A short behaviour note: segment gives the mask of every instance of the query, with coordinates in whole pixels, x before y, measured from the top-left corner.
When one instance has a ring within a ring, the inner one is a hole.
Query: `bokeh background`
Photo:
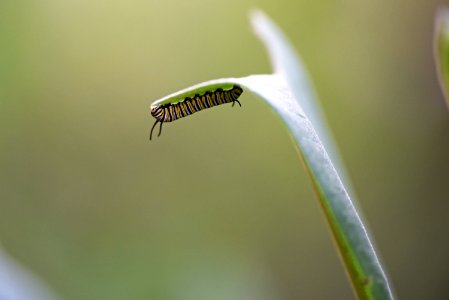
[[[57,0],[19,1],[0,1],[0,243],[18,261],[40,277],[64,299],[243,299],[247,300],[352,299],[352,292],[305,172],[285,128],[260,100],[246,92],[241,98],[242,108],[221,107],[164,126],[162,137],[149,142],[148,136],[153,120],[148,112],[151,101],[193,84],[214,78],[272,72],[267,54],[249,26],[248,13],[251,8],[260,7],[280,25],[305,60],[352,181],[361,206],[397,294],[400,299],[449,299],[449,114],[438,86],[432,55],[433,22],[435,9],[445,1],[353,1],[232,0],[146,1]]]

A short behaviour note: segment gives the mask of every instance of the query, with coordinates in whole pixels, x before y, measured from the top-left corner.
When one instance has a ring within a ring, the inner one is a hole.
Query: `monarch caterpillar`
[[[214,91],[208,91],[202,95],[196,94],[192,97],[194,98],[186,97],[178,102],[161,104],[159,101],[152,104],[151,107],[151,115],[157,120],[151,128],[150,137],[151,141],[153,131],[158,122],[160,125],[158,137],[160,136],[162,129],[163,122],[171,122],[183,117],[185,117],[201,110],[232,102],[232,106],[234,106],[236,102],[241,106],[240,102],[236,99],[243,93],[243,89],[239,85],[235,85],[229,90],[224,90],[219,88]]]

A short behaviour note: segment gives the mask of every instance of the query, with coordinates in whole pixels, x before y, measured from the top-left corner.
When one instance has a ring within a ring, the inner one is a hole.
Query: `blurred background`
[[[0,1],[0,241],[4,250],[54,290],[63,299],[243,299],[247,300],[352,299],[352,292],[308,179],[285,128],[260,100],[246,92],[241,98],[242,108],[220,107],[164,126],[161,137],[150,142],[147,137],[154,120],[148,112],[151,102],[177,90],[209,79],[272,72],[267,54],[249,26],[248,13],[251,8],[260,7],[284,30],[306,63],[345,162],[361,207],[397,294],[400,299],[448,299],[449,288],[449,114],[438,86],[432,55],[432,34],[435,9],[445,1],[294,1],[290,0],[174,1],[139,0],[125,1],[77,0],[7,1]]]

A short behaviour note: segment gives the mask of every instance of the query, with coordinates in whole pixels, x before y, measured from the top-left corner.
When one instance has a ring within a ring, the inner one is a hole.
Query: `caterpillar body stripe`
[[[240,102],[236,99],[243,93],[243,89],[239,85],[234,85],[230,90],[224,90],[219,88],[214,91],[209,91],[201,95],[196,94],[192,97],[187,97],[176,103],[167,103],[163,104],[155,103],[151,105],[151,115],[157,120],[151,128],[150,137],[151,141],[153,131],[158,122],[160,125],[158,137],[160,136],[162,129],[163,122],[171,122],[208,108],[228,103],[232,103],[233,107],[236,102],[241,106]]]

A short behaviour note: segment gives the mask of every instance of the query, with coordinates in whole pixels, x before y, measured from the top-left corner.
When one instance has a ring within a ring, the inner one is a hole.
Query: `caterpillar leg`
[[[151,140],[152,138],[152,134],[155,127],[158,122],[160,122],[159,120],[156,120],[156,121],[152,127],[150,133],[149,139]],[[160,135],[160,131],[159,133],[158,137]],[[161,126],[162,126],[162,122],[161,122]],[[161,127],[160,130],[161,132]]]
[[[149,139],[151,140],[152,138],[152,134],[155,127],[158,122],[160,122],[160,126],[159,130],[158,137],[161,135],[162,127],[163,122],[158,120],[156,120],[156,121],[152,127],[150,133]]]
[[[241,103],[237,100],[233,100],[232,102],[232,106],[233,108],[236,102],[237,102],[241,108]]]
[[[150,133],[149,139],[151,140],[152,139],[152,135],[154,128],[159,121],[157,119],[156,121],[152,127]]]
[[[161,134],[163,122],[161,120],[160,125],[158,136],[158,138]]]

